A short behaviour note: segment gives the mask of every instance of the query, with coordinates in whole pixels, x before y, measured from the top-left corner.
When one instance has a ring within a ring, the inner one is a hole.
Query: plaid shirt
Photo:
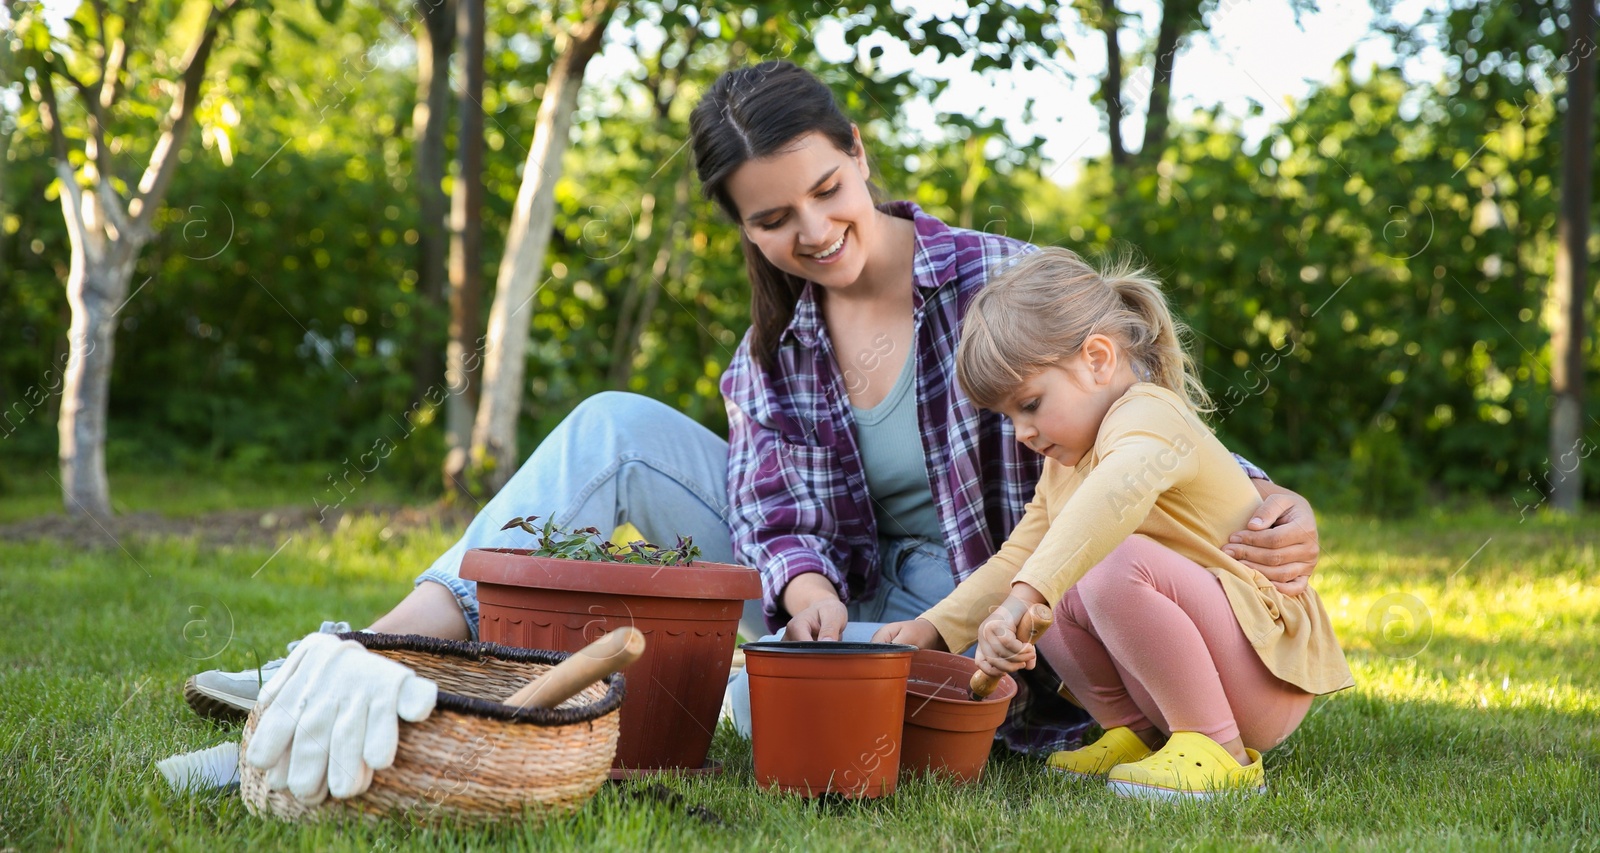
[[[748,334],[721,380],[730,425],[729,486],[732,536],[736,557],[762,571],[766,612],[773,627],[778,626],[778,595],[794,577],[813,571],[828,577],[846,601],[874,595],[878,578],[878,535],[844,382],[822,315],[816,283],[802,291],[792,320],[780,338],[776,371],[768,374],[752,356]],[[907,202],[885,204],[884,211],[914,221],[916,236],[913,270],[913,327],[916,406],[934,499],[958,582],[983,564],[1019,521],[1042,469],[1042,460],[1015,441],[1011,425],[1002,415],[976,409],[959,390],[954,367],[960,320],[969,301],[1005,260],[1034,248],[1011,238],[949,227]]]
[[[768,373],[752,355],[748,333],[720,381],[728,412],[730,525],[736,559],[761,571],[768,624],[774,629],[785,622],[778,612],[779,594],[795,576],[814,571],[828,577],[845,601],[874,595],[878,580],[878,534],[844,382],[818,303],[818,284],[808,283],[779,342],[775,371]],[[957,384],[955,352],[965,308],[993,274],[1035,246],[1007,237],[950,227],[908,202],[890,202],[879,209],[913,222],[916,231],[913,265],[913,331],[917,413],[933,496],[957,584],[992,556],[1021,519],[1042,470],[1042,459],[1019,444],[1006,417],[971,405]],[[1051,719],[1030,719],[1052,701],[1023,701],[1026,687],[1012,707],[1011,724],[1001,730],[1011,747],[1030,752],[1074,743],[1087,721],[1080,711],[1046,712]],[[1037,671],[1031,693],[1054,692],[1059,683],[1051,673]],[[1251,476],[1265,476],[1242,460]]]

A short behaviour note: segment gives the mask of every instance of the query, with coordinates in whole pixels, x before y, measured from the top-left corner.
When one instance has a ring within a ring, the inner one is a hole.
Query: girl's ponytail
[[[967,307],[957,357],[957,379],[971,401],[982,408],[994,408],[1031,374],[1079,353],[1090,335],[1103,334],[1118,342],[1138,379],[1167,387],[1200,413],[1214,410],[1185,347],[1188,329],[1172,315],[1158,281],[1127,252],[1104,269],[1097,269],[1068,249],[1046,247],[1022,257],[983,288]]]
[[[1165,387],[1185,399],[1196,412],[1210,412],[1214,408],[1211,398],[1196,374],[1194,362],[1187,348],[1189,329],[1173,315],[1158,281],[1126,254],[1120,257],[1101,273],[1108,286],[1117,294],[1123,305],[1139,319],[1138,323],[1114,323],[1125,336],[1125,345],[1136,366],[1136,372],[1143,371],[1142,379]]]

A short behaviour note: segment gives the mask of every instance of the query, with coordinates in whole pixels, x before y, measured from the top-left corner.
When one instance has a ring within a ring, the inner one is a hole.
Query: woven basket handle
[[[519,708],[554,708],[592,684],[626,667],[639,659],[645,649],[645,636],[637,629],[630,626],[609,633],[563,661],[504,700],[504,704]]]
[[[1031,606],[1025,614],[1020,627],[1027,625],[1031,619],[1032,625],[1028,641],[1033,644],[1052,625],[1054,613],[1047,605],[1037,604]],[[969,686],[974,699],[985,699],[995,690],[999,683],[998,679],[981,671],[973,673]]]

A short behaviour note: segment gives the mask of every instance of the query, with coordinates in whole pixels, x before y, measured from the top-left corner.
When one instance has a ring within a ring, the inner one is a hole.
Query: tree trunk
[[[85,228],[68,228],[71,258],[66,290],[72,317],[68,333],[68,361],[65,369],[58,425],[58,457],[65,508],[70,515],[109,518],[112,512],[104,451],[117,314],[128,297],[129,285],[141,244],[128,237],[115,241],[107,236],[99,201],[92,192],[81,195],[81,210],[73,210],[73,196],[63,191],[61,201],[68,222],[81,221]]]
[[[1556,267],[1553,286],[1556,314],[1552,337],[1552,390],[1554,397],[1550,429],[1551,505],[1558,511],[1575,514],[1580,509],[1582,494],[1581,459],[1589,453],[1583,445],[1584,399],[1583,345],[1586,337],[1585,305],[1591,178],[1595,89],[1594,0],[1579,0],[1573,3],[1568,55],[1574,63],[1568,73],[1567,108],[1563,130],[1563,167]]]
[[[1198,9],[1186,0],[1166,0],[1162,5],[1162,14],[1158,30],[1143,140],[1140,151],[1140,159],[1152,164],[1160,160],[1169,127],[1169,104],[1172,72],[1179,41],[1183,34],[1183,24],[1198,15]]]
[[[11,189],[9,182],[10,161],[9,152],[13,136],[16,132],[16,122],[11,119],[12,110],[10,103],[0,103],[0,222],[4,222],[12,206],[10,200],[15,190]],[[6,252],[11,241],[0,240],[0,281],[11,281],[11,260]],[[0,68],[11,68],[15,58],[10,38],[0,39]],[[17,21],[17,0],[0,0],[6,10],[7,20]]]
[[[128,287],[140,250],[156,235],[152,224],[174,174],[203,87],[209,58],[223,24],[239,7],[239,0],[213,5],[201,31],[186,52],[178,80],[178,88],[131,199],[123,200],[104,139],[107,116],[122,91],[125,25],[116,46],[101,56],[100,78],[91,88],[74,79],[81,92],[94,91],[99,97],[89,102],[89,131],[85,136],[82,165],[75,170],[54,87],[55,71],[38,51],[30,51],[37,86],[40,123],[51,139],[71,253],[66,289],[72,316],[68,336],[69,350],[58,420],[58,452],[64,508],[74,516],[109,517],[111,506],[104,454],[116,316],[129,298]]]
[[[975,206],[977,194],[980,188],[992,175],[985,151],[990,135],[973,131],[963,144],[963,158],[965,166],[965,174],[959,191],[958,202],[958,221],[961,228],[970,229],[975,226]]]
[[[670,259],[688,252],[685,243],[689,218],[690,168],[686,164],[678,170],[672,207],[649,276],[633,275],[619,311],[607,379],[612,387],[625,391],[632,377],[633,361],[643,334],[648,328],[668,273]],[[682,75],[688,63],[680,60],[669,72],[662,61],[669,47],[664,44],[653,61],[658,73],[647,75],[646,86],[652,95],[655,133],[651,134],[653,148],[661,140],[671,138],[670,112],[677,93],[681,90]],[[655,193],[646,193],[641,199],[634,265],[635,270],[644,269],[647,252],[646,243],[655,232],[656,198]],[[682,56],[689,56],[700,31],[691,27],[685,30]],[[657,159],[671,160],[669,151],[655,150]]]
[[[659,279],[645,273],[649,242],[655,233],[656,200],[654,192],[647,192],[641,197],[637,226],[633,235],[633,274],[627,277],[626,287],[617,315],[608,370],[608,384],[619,390],[625,390],[632,373],[632,362],[638,335],[642,333],[641,322],[636,322],[640,301],[645,290],[656,286]],[[665,268],[664,255],[672,250],[672,220],[668,225],[656,250],[656,258],[650,269]]]
[[[447,269],[449,200],[442,189],[447,157],[446,134],[450,88],[448,69],[454,41],[454,0],[416,0],[415,6],[421,18],[417,31],[417,100],[413,112],[414,162],[418,193],[419,223],[418,256],[418,292],[423,309],[418,312],[411,341],[414,396],[420,399],[444,377],[444,362],[435,340],[435,318],[447,299]]]
[[[659,301],[659,296],[669,280],[681,281],[684,274],[683,262],[690,253],[688,239],[690,198],[691,194],[690,172],[686,167],[679,174],[675,184],[673,203],[661,244],[649,271],[648,278],[638,289],[631,291],[623,312],[629,319],[625,326],[619,321],[619,335],[614,344],[611,383],[613,387],[625,390],[632,375],[634,358],[644,333],[649,327]],[[642,303],[635,309],[635,294],[642,295]]]
[[[1102,89],[1102,97],[1106,106],[1111,163],[1116,167],[1122,167],[1128,162],[1128,155],[1121,136],[1121,122],[1123,117],[1122,94],[1122,59],[1118,39],[1121,17],[1114,0],[1102,0],[1102,11],[1101,28],[1105,38],[1107,55],[1107,69]]]
[[[458,0],[458,30],[462,45],[463,70],[459,105],[458,172],[452,197],[450,263],[450,320],[446,359],[446,379],[449,391],[446,403],[447,451],[442,472],[446,494],[471,498],[475,492],[467,478],[473,419],[481,373],[480,318],[483,285],[481,248],[482,240],[484,117],[482,99],[485,82],[485,0]]]
[[[550,238],[554,216],[554,186],[559,179],[577,97],[586,67],[601,45],[605,28],[615,10],[616,0],[589,0],[583,10],[583,21],[569,34],[557,39],[557,52],[541,103],[496,283],[496,290],[488,323],[483,390],[474,426],[471,456],[473,468],[483,473],[483,482],[490,492],[498,491],[514,471],[519,458],[516,441],[516,422],[520,407],[532,302],[543,274],[544,257]]]

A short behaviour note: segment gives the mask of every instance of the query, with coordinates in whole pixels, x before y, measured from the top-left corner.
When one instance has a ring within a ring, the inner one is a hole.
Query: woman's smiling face
[[[780,270],[829,288],[845,288],[859,281],[870,250],[878,240],[876,213],[868,188],[869,169],[857,132],[854,156],[838,149],[822,133],[804,134],[782,152],[744,163],[729,178],[725,186],[739,213],[739,223],[748,239]]]

